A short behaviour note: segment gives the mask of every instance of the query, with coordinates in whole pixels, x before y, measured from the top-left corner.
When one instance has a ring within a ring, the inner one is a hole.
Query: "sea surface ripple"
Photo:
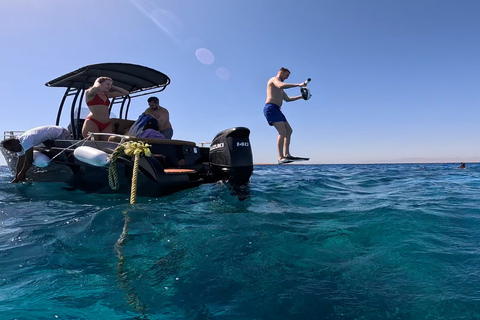
[[[256,166],[249,187],[234,190],[227,184],[208,184],[160,198],[138,198],[136,205],[129,205],[126,196],[89,194],[64,188],[61,184],[35,183],[10,184],[12,177],[5,167],[0,167],[0,312],[3,319],[354,319],[480,319],[480,164],[467,164],[467,169],[457,169],[455,164],[384,164],[380,165],[312,165]]]

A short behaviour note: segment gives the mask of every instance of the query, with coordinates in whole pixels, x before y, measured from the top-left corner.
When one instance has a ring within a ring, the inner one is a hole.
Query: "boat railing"
[[[87,140],[95,141],[99,141],[100,140],[99,138],[103,136],[104,137],[108,137],[108,141],[113,142],[117,142],[122,143],[126,141],[129,137],[129,136],[119,134],[109,133],[89,133],[86,139]],[[110,137],[115,137],[111,139],[110,138]]]
[[[26,131],[23,130],[11,130],[7,131],[4,131],[4,138],[2,139],[16,138],[18,137]]]
[[[190,147],[197,147],[197,144],[195,142],[191,141],[172,139],[167,139],[145,138],[141,138],[125,135],[116,134],[110,133],[89,133],[88,137],[84,140],[88,140],[97,142],[101,140],[100,138],[101,136],[108,137],[108,142],[113,142],[122,144],[122,143],[130,141],[139,141],[144,142],[151,145],[182,145]],[[203,144],[207,144],[205,141]]]

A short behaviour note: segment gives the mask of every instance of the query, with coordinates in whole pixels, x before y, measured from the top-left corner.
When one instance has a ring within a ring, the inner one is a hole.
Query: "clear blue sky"
[[[210,141],[217,132],[230,127],[243,126],[250,128],[255,163],[276,162],[276,131],[266,123],[262,111],[265,101],[266,83],[283,65],[292,71],[289,82],[299,83],[311,76],[312,100],[285,103],[282,109],[294,130],[291,147],[292,155],[312,157],[311,163],[343,163],[457,161],[480,161],[479,141],[480,137],[480,0],[318,0],[296,1],[262,0],[103,0],[5,0],[0,2],[0,35],[1,105],[0,130],[23,130],[54,123],[63,89],[45,87],[46,82],[85,65],[106,62],[124,62],[144,65],[165,72],[173,82],[159,97],[161,104],[169,110],[176,138],[199,142]],[[142,97],[133,102],[130,116],[137,116],[148,106]],[[300,94],[298,88],[285,90],[291,96]]]

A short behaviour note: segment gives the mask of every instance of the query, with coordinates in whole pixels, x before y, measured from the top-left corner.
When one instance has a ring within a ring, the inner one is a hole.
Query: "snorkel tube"
[[[302,97],[305,100],[309,100],[311,97],[312,96],[309,89],[307,87],[308,84],[311,80],[311,78],[308,78],[305,82],[305,87],[302,87],[300,90]]]

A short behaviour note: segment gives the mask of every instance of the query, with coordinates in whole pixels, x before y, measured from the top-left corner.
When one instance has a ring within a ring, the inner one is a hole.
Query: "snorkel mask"
[[[311,97],[312,96],[309,89],[307,87],[303,87],[301,89],[300,88],[301,94],[304,100],[309,100]]]
[[[305,86],[300,89],[301,94],[304,100],[309,100],[311,97],[312,96],[309,89]],[[306,82],[308,84],[311,80],[311,78],[308,78]]]

